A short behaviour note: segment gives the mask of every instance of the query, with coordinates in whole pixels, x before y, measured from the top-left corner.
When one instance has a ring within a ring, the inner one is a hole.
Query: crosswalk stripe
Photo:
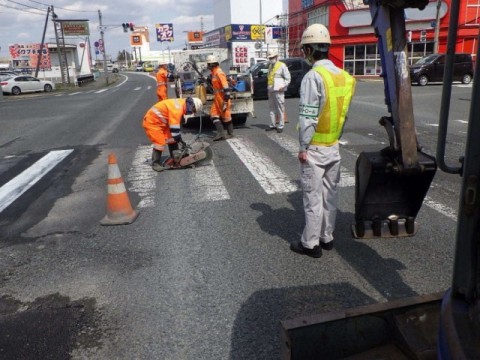
[[[299,147],[298,143],[294,139],[287,135],[281,134],[283,135],[275,134],[268,134],[269,138],[288,151],[294,156],[297,157]],[[339,187],[348,187],[355,186],[355,177],[353,173],[349,172],[346,168],[342,166],[341,169]]]
[[[199,203],[204,202],[226,200],[230,199],[229,194],[217,170],[213,164],[200,166],[193,169],[192,178],[193,176],[191,191],[192,197],[192,201]]]
[[[151,146],[139,146],[135,154],[127,178],[130,184],[129,189],[130,190],[138,193],[141,198],[141,200],[137,206],[140,208],[155,207],[156,177],[157,173],[153,171],[145,160],[151,158]]]
[[[279,167],[274,164],[272,160],[260,152],[256,146],[247,139],[232,138],[227,140],[228,143],[250,172],[258,182],[267,194],[296,192],[298,188],[297,184],[288,177]]]
[[[36,183],[59,163],[71,153],[73,152],[73,148],[68,150],[59,150],[50,152],[28,168],[0,188],[0,212],[1,212]]]

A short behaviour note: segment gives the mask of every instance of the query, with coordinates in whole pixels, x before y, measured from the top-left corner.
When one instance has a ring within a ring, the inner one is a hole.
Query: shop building
[[[373,27],[371,25],[371,17],[369,9],[362,1],[355,0],[334,2],[322,0],[289,0],[288,31],[289,35],[288,40],[289,56],[301,56],[301,36],[306,27],[314,23],[322,23],[329,29],[332,41],[330,52],[332,61],[338,66],[357,76],[372,76],[381,74],[381,62]],[[435,22],[437,14],[437,0],[430,2],[424,10],[414,9],[405,9],[406,25],[408,44],[408,55],[410,64],[423,57],[434,52],[435,32]],[[460,0],[460,12],[456,52],[468,53],[475,59],[480,20],[480,0]],[[446,53],[451,0],[441,0],[439,11],[438,53]]]

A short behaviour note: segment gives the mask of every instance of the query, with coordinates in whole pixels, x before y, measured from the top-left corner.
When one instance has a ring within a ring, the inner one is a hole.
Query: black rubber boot
[[[226,126],[227,132],[229,136],[229,138],[233,137],[233,122],[231,121],[227,123],[226,122]]]
[[[172,158],[174,158],[174,151],[179,150],[179,148],[178,143],[173,143],[175,144],[169,144],[168,146],[171,159]]]
[[[152,152],[152,169],[155,171],[160,172],[164,170],[166,169],[161,165],[161,159],[162,151],[155,149],[153,149]]]
[[[217,132],[216,136],[213,139],[213,141],[217,141],[224,140],[226,139],[224,130],[222,122],[219,120],[213,122],[216,128]]]

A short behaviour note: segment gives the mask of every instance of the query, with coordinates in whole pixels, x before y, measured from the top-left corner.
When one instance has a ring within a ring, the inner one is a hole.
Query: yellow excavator
[[[477,139],[480,135],[480,62],[476,61],[465,155],[459,161],[458,168],[445,164],[445,151],[460,3],[456,0],[451,1],[445,70],[444,74],[436,158],[422,152],[415,133],[410,77],[407,65],[405,20],[404,9],[409,8],[425,9],[429,0],[363,0],[369,7],[382,61],[385,98],[389,114],[380,119],[380,124],[385,127],[389,140],[389,147],[376,152],[364,152],[359,155],[356,165],[355,206],[355,223],[352,227],[353,237],[367,238],[413,236],[417,229],[416,217],[438,167],[446,173],[458,174],[463,178],[458,215],[452,286],[447,292],[401,299],[394,301],[282,321],[281,344],[282,359],[480,359],[480,143]],[[480,49],[480,36],[476,50],[477,60]]]

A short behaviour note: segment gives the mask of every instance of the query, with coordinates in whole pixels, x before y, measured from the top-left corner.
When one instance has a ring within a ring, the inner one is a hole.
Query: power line
[[[18,11],[25,12],[31,14],[40,15],[44,16],[45,14],[46,13],[42,10],[39,10],[44,12],[42,13],[34,12],[26,9],[22,9],[11,6],[6,5],[2,4],[0,4],[0,6],[10,9],[12,9]]]
[[[84,12],[88,13],[95,12],[97,11],[80,10],[76,10],[55,6],[55,9],[59,9],[68,11],[77,12]],[[38,1],[32,0],[27,0],[29,1],[40,5],[47,6],[47,7],[51,5],[45,4],[43,3]]]
[[[23,6],[29,8],[40,11],[44,11],[45,10],[41,9],[28,5],[21,3],[11,0],[5,0],[12,3],[13,3],[17,5]]]

